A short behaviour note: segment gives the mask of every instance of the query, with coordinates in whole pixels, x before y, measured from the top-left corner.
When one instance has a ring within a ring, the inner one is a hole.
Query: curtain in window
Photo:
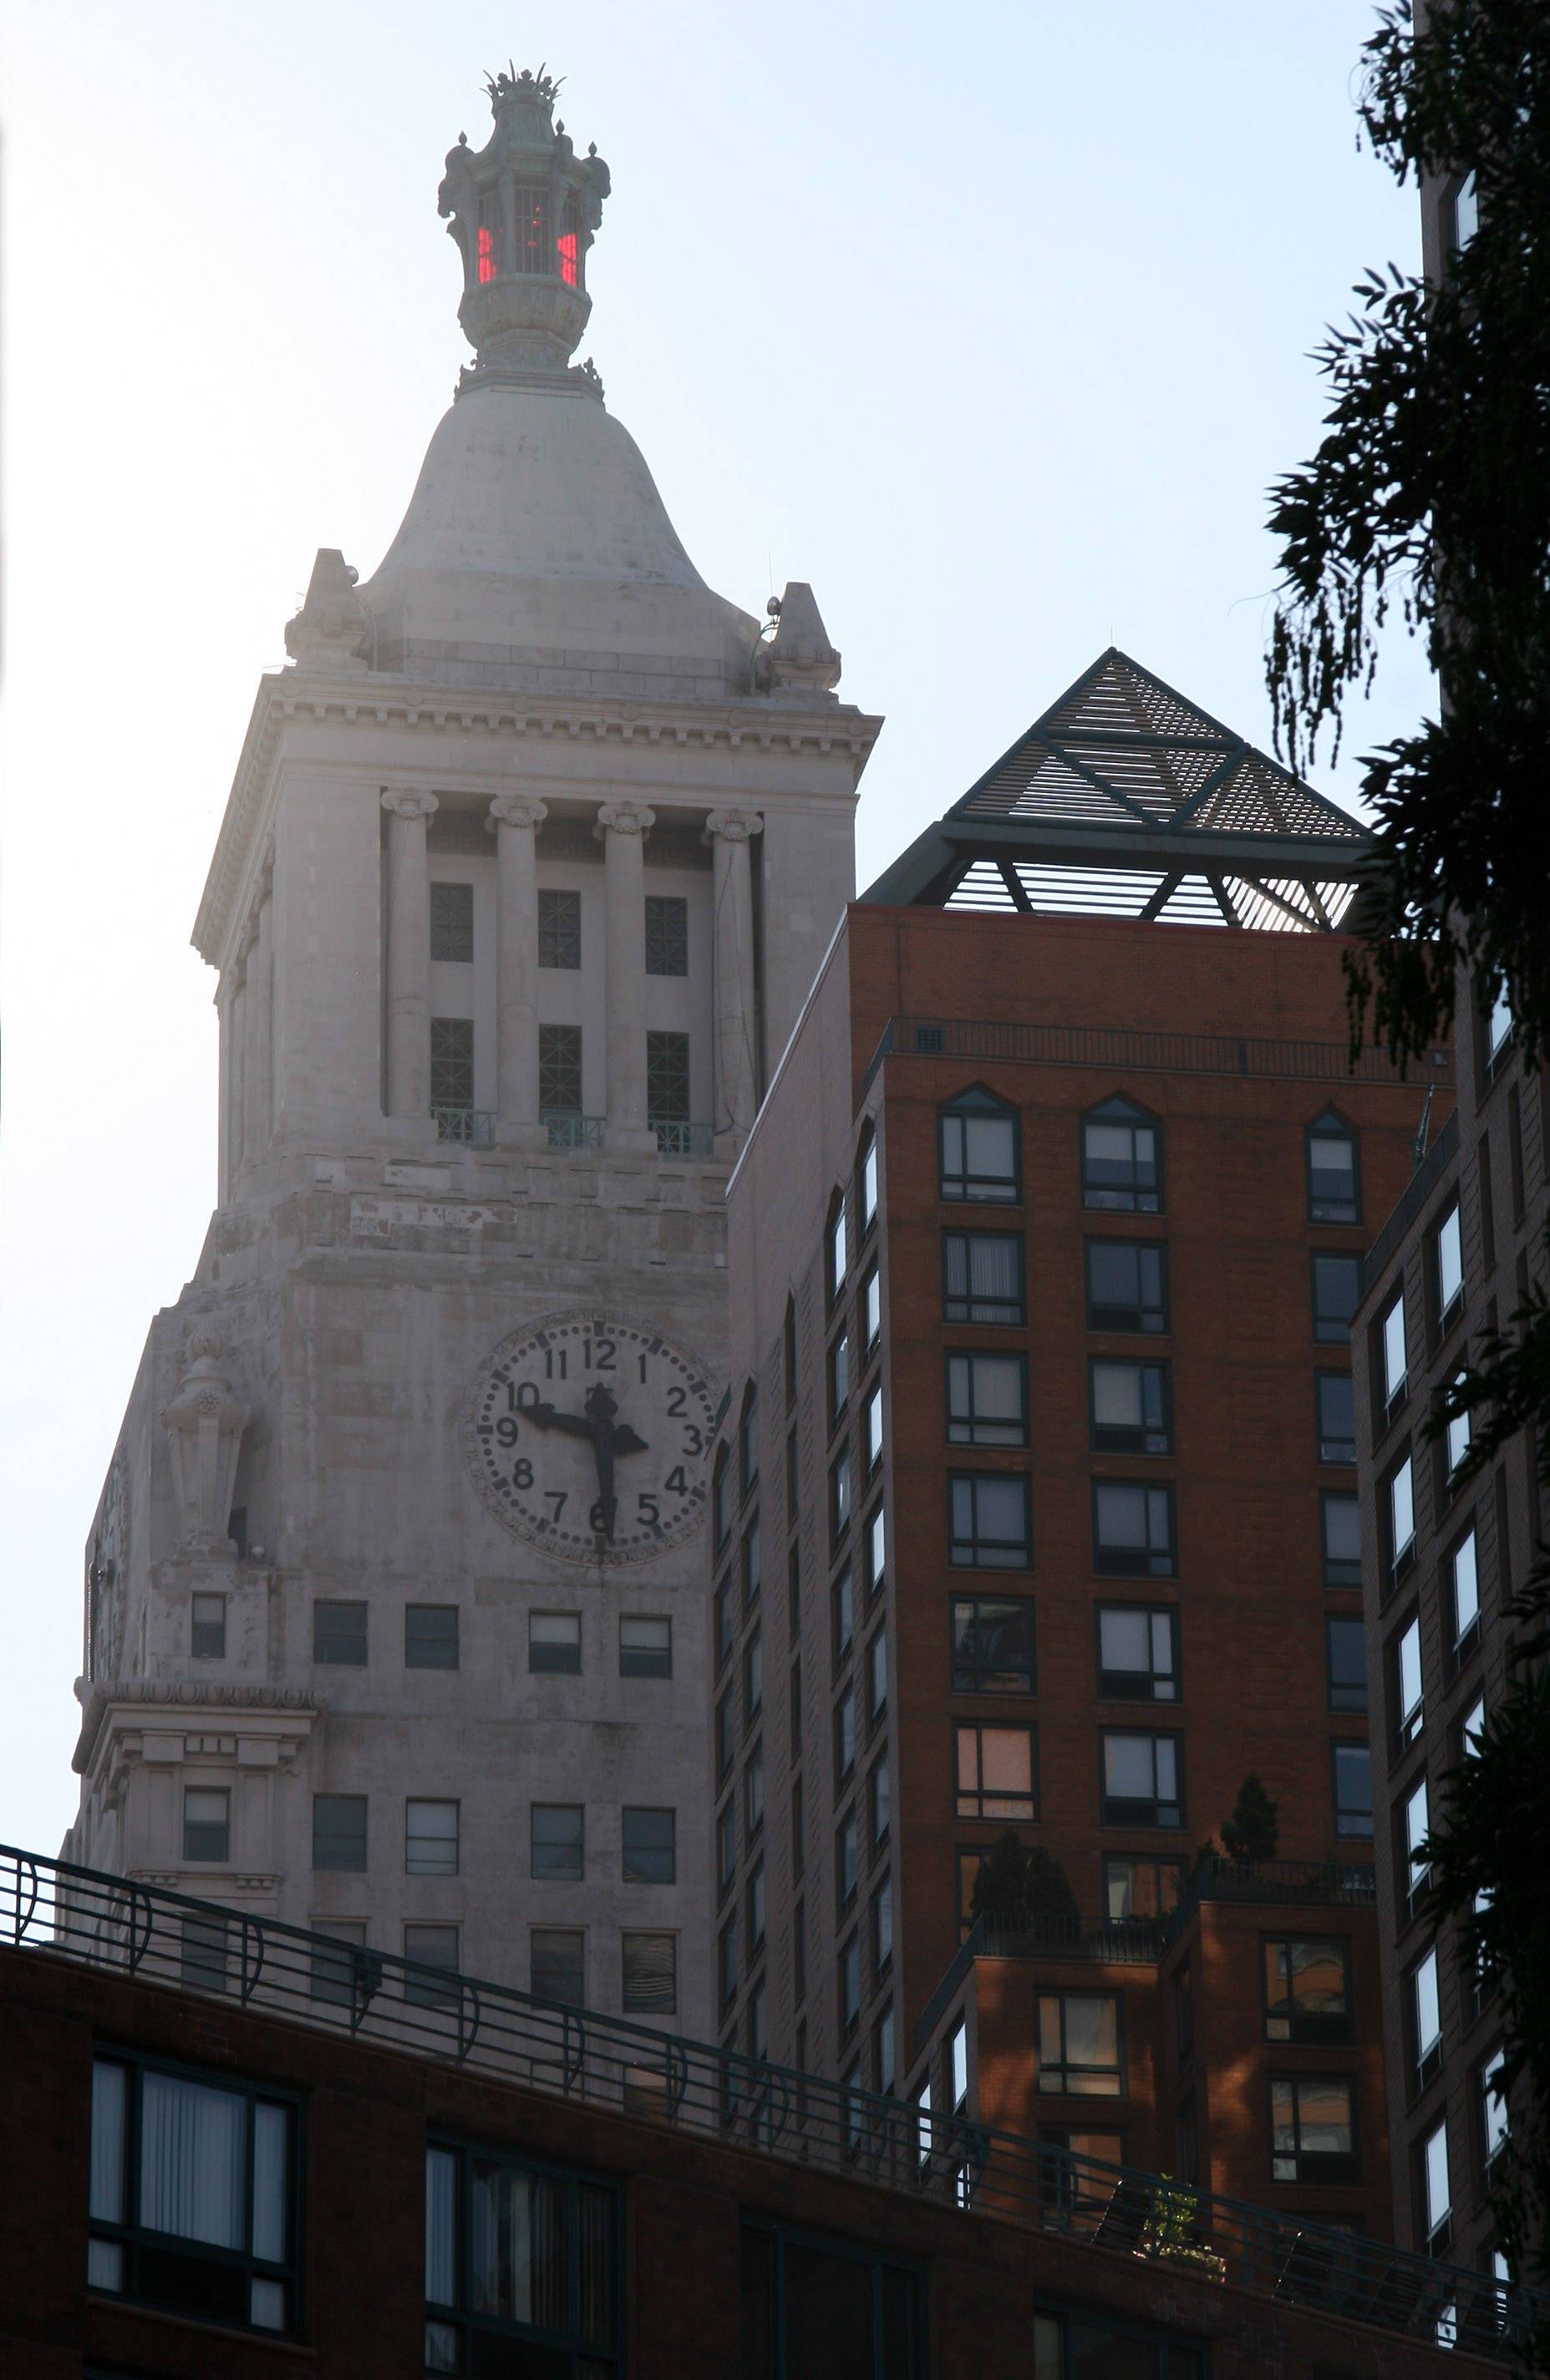
[[[425,2292],[429,2303],[449,2306],[456,2304],[455,2249],[456,2158],[446,2150],[430,2149],[427,2154],[426,2193],[426,2269]]]
[[[90,2188],[90,2212],[91,2218],[114,2224],[124,2220],[124,2197],[127,2071],[123,2066],[99,2061],[93,2065]]]
[[[252,2252],[256,2258],[280,2264],[285,2260],[285,2194],[288,2140],[288,2115],[283,2107],[260,2103],[254,2109],[254,2151]]]
[[[148,2228],[224,2247],[241,2248],[244,2243],[247,2102],[242,2097],[148,2070],[143,2076],[141,2111],[140,2222]]]
[[[554,2181],[476,2159],[472,2167],[473,2304],[476,2311],[552,2329],[569,2328],[566,2198]]]

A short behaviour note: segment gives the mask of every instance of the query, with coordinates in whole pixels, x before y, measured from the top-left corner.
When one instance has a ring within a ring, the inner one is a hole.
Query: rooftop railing
[[[1532,2293],[1386,2245],[977,2124],[655,2030],[642,2023],[544,2000],[513,1988],[7,1846],[0,1846],[0,1942],[422,2058],[584,2107],[645,2120],[773,2157],[825,2169],[958,2211],[1068,2235],[1096,2247],[1441,2346],[1506,2357],[1550,2307]]]
[[[1010,1061],[1117,1069],[1128,1072],[1200,1073],[1247,1077],[1399,1084],[1403,1078],[1382,1049],[1364,1048],[1352,1073],[1347,1044],[1132,1030],[894,1016],[889,1020],[866,1075],[864,1088],[890,1055],[940,1056],[975,1061]],[[1411,1079],[1451,1088],[1455,1077],[1451,1050],[1433,1050]]]

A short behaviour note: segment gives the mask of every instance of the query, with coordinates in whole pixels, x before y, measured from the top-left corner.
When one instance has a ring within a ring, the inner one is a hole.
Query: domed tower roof
[[[438,204],[464,262],[460,321],[477,356],[433,436],[403,524],[376,573],[357,592],[370,623],[370,666],[454,685],[653,698],[720,700],[749,693],[759,625],[706,586],[685,553],[638,447],[606,408],[596,371],[569,362],[590,313],[585,268],[611,178],[594,150],[581,159],[552,113],[558,84],[528,71],[499,75],[489,85],[495,128],[481,152],[461,140],[448,156]]]

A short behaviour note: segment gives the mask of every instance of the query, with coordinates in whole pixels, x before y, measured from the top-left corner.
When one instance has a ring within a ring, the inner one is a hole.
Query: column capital
[[[548,806],[539,798],[519,794],[507,794],[496,797],[490,802],[486,830],[493,833],[503,825],[519,829],[537,829],[548,816]]]
[[[392,789],[381,792],[381,808],[392,815],[410,820],[429,820],[439,808],[439,799],[434,794],[404,789]]]
[[[599,806],[593,832],[599,839],[607,832],[628,836],[644,836],[655,823],[655,812],[646,804],[626,799],[604,803]]]
[[[717,838],[736,844],[745,843],[763,832],[764,821],[761,815],[756,812],[731,810],[714,810],[708,815],[703,839],[707,844]]]

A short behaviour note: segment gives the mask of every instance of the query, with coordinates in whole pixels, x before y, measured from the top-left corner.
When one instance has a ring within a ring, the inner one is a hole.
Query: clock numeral
[[[513,1484],[517,1489],[525,1491],[532,1489],[534,1478],[532,1462],[527,1458],[520,1458],[514,1466]]]
[[[675,1385],[670,1390],[667,1409],[670,1417],[680,1418],[684,1416],[686,1407],[686,1392],[683,1386]]]
[[[590,1508],[589,1526],[595,1535],[600,1535],[612,1539],[618,1500],[598,1498]]]
[[[554,1503],[555,1509],[551,1518],[553,1524],[558,1526],[568,1497],[568,1491],[543,1490],[545,1500]]]
[[[494,1433],[498,1443],[503,1448],[508,1450],[516,1443],[518,1436],[518,1425],[511,1414],[500,1415],[494,1427]]]
[[[703,1450],[703,1439],[701,1430],[694,1424],[685,1424],[685,1431],[686,1442],[684,1451],[685,1457],[692,1458],[699,1456]]]
[[[660,1522],[659,1501],[655,1495],[642,1491],[637,1496],[637,1519],[647,1524],[655,1525]]]
[[[507,1405],[508,1413],[530,1410],[539,1402],[537,1382],[526,1380],[519,1384],[507,1383]]]
[[[545,1378],[551,1379],[556,1377],[555,1365],[555,1351],[551,1348],[545,1351]],[[559,1352],[559,1365],[558,1377],[563,1379],[567,1377],[567,1350],[562,1348]]]
[[[681,1496],[688,1493],[685,1473],[683,1466],[679,1465],[670,1472],[664,1483],[665,1492]]]
[[[586,1368],[602,1371],[616,1369],[616,1342],[612,1339],[600,1337],[595,1341],[588,1336],[584,1342],[584,1360]]]

